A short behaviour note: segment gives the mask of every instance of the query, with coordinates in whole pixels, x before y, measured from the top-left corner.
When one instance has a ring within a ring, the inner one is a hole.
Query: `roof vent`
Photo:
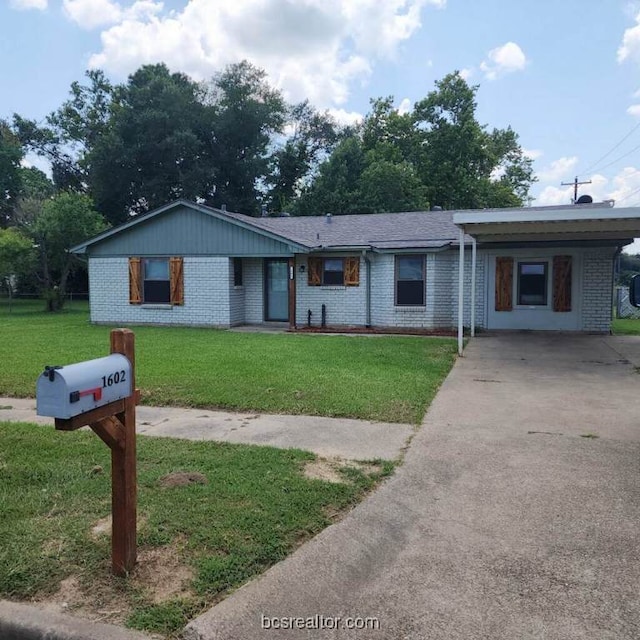
[[[435,205],[431,207],[431,211],[443,211],[443,209],[442,207],[438,205]]]
[[[328,223],[329,225],[332,221],[332,215],[331,213],[327,213],[325,217],[327,225]]]
[[[227,211],[227,207],[226,204],[222,204],[220,208],[222,212],[226,212]]]
[[[268,213],[267,210],[267,206],[264,204],[262,204],[261,207],[261,217],[267,217]]]
[[[589,195],[582,195],[576,200],[575,204],[589,204],[593,203],[593,198]]]

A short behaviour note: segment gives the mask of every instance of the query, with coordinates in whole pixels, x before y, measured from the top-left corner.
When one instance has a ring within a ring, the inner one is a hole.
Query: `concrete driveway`
[[[513,334],[474,339],[439,392],[398,473],[338,524],[327,529],[288,558],[190,624],[185,633],[188,639],[314,638],[474,640],[582,639],[603,640],[640,638],[640,377],[633,365],[640,366],[640,339],[561,335]],[[274,631],[281,624],[310,628]],[[349,626],[380,626],[375,630],[345,629]]]

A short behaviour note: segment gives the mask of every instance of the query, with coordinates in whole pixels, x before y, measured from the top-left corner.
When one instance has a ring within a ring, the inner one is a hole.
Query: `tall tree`
[[[140,213],[181,197],[193,199],[200,198],[208,200],[212,197],[216,178],[211,156],[211,147],[206,142],[211,130],[211,110],[202,103],[202,88],[184,74],[170,72],[164,64],[144,66],[130,76],[126,85],[115,88],[111,117],[89,153],[86,164],[90,167],[89,184],[98,210],[104,213],[112,223],[123,222],[130,213]]]
[[[530,159],[525,157],[517,141],[517,136],[511,129],[488,132],[476,119],[476,94],[479,86],[470,86],[456,71],[436,83],[436,89],[415,105],[413,114],[415,126],[420,133],[421,154],[418,161],[418,171],[428,191],[430,202],[448,209],[517,206],[523,204],[534,178]]]
[[[41,212],[29,229],[38,248],[39,260],[38,276],[42,287],[43,296],[49,311],[58,311],[64,304],[68,280],[73,270],[80,264],[77,256],[69,252],[70,248],[107,228],[104,218],[94,210],[92,200],[86,195],[70,192],[62,192],[45,202]]]
[[[290,107],[287,125],[289,134],[280,145],[276,146],[270,157],[270,170],[268,200],[271,210],[278,212],[284,210],[301,192],[305,182],[316,168],[321,159],[325,159],[338,141],[348,133],[348,129],[341,129],[327,112],[320,113],[306,101]]]
[[[5,121],[0,120],[0,228],[6,227],[11,221],[14,207],[21,188],[20,163],[23,156],[23,151],[19,140]]]
[[[534,180],[530,159],[524,156],[516,134],[511,128],[488,131],[476,119],[476,95],[478,87],[472,87],[456,72],[436,83],[436,88],[406,113],[398,113],[392,96],[374,100],[360,130],[345,144],[338,145],[332,155],[320,168],[314,181],[303,193],[293,208],[296,213],[309,214],[329,210],[335,213],[393,211],[428,208],[429,203],[449,209],[519,206],[526,201],[529,189]]]
[[[270,87],[266,79],[266,72],[244,61],[237,64],[233,64],[212,79],[210,87],[211,100],[215,113],[212,144],[216,160],[217,171],[213,204],[217,206],[225,205],[231,210],[251,215],[259,212],[261,195],[258,183],[267,176],[269,167],[269,148],[273,136],[281,133],[287,119],[287,106],[280,92]]]
[[[33,267],[35,258],[32,240],[15,228],[9,228],[7,229],[0,229],[0,285],[8,292],[9,298],[9,307],[11,311],[11,302],[13,298],[14,280],[28,272]]]

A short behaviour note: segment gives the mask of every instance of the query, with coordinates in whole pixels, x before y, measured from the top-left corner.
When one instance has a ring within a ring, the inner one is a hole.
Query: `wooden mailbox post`
[[[127,329],[113,329],[110,335],[110,354],[123,354],[131,363],[131,386],[132,392],[130,396],[88,411],[67,419],[55,418],[55,430],[69,431],[75,430],[87,425],[111,448],[112,476],[112,570],[115,575],[125,576],[135,567],[137,555],[137,491],[136,468],[136,421],[135,414],[139,393],[135,386],[135,356],[134,333]]]

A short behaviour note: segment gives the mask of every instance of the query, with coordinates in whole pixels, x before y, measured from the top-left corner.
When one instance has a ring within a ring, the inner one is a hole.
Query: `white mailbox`
[[[38,415],[64,419],[68,419],[96,408],[130,396],[132,392],[131,364],[126,356],[119,354],[114,354],[104,357],[61,367],[47,367],[37,380],[36,398]]]

